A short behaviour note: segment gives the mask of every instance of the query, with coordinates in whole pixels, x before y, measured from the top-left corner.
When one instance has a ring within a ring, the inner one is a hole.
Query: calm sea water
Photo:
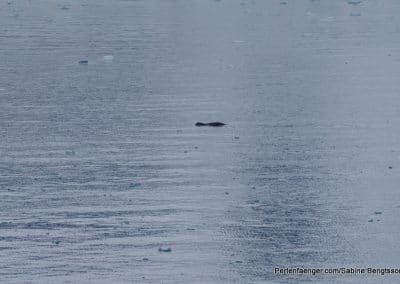
[[[399,282],[400,276],[298,275],[276,275],[273,267],[335,268],[340,267],[400,267],[400,199],[400,1],[359,1],[165,0],[64,0],[1,0],[0,10],[0,283],[292,283],[305,282],[356,283]],[[195,127],[197,121],[222,121],[228,125],[220,128]],[[159,248],[171,248],[171,252],[160,252]]]

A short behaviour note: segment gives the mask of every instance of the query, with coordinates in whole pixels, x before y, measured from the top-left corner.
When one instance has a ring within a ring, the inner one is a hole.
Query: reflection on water
[[[210,1],[102,1],[11,1],[0,3],[0,252],[0,276],[8,282],[146,282],[250,283],[257,282],[344,281],[360,283],[382,281],[393,282],[395,276],[373,277],[274,275],[273,267],[352,267],[356,266],[395,267],[398,261],[399,207],[399,99],[398,13],[400,6],[396,1]],[[221,121],[228,124],[222,128],[194,127],[196,121]],[[158,250],[171,247],[171,252]]]

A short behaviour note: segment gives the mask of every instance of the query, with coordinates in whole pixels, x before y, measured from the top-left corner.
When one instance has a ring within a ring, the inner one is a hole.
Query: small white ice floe
[[[105,55],[104,57],[103,55],[103,60],[107,62],[110,62],[114,60],[114,56],[112,55]]]
[[[351,11],[350,16],[356,17],[361,16],[361,13],[359,12],[352,12]]]
[[[169,247],[167,248],[161,247],[157,250],[160,252],[170,252],[173,250]]]
[[[328,16],[328,17],[321,18],[320,21],[321,22],[331,22],[335,20],[336,19],[332,16]]]
[[[131,188],[137,188],[141,186],[141,183],[137,182],[132,182],[134,183],[130,183],[129,186]]]
[[[348,0],[347,3],[351,5],[357,5],[363,2],[361,1],[363,0]]]

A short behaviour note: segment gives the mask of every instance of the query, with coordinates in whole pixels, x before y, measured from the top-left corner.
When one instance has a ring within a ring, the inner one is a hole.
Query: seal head
[[[199,127],[202,126],[206,126],[217,127],[221,127],[225,125],[224,123],[220,122],[214,122],[206,123],[198,122],[194,125]]]

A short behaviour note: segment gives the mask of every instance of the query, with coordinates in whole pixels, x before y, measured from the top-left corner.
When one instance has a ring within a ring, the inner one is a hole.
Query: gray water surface
[[[400,79],[400,1],[369,1],[177,0],[64,0],[0,0],[0,283],[296,283],[300,282],[341,283],[399,283],[400,275],[368,276],[336,275],[274,275],[274,267],[336,268],[341,267],[400,267]],[[228,124],[222,128],[194,127],[195,122],[221,121]],[[171,248],[171,252],[159,252],[160,248]]]

